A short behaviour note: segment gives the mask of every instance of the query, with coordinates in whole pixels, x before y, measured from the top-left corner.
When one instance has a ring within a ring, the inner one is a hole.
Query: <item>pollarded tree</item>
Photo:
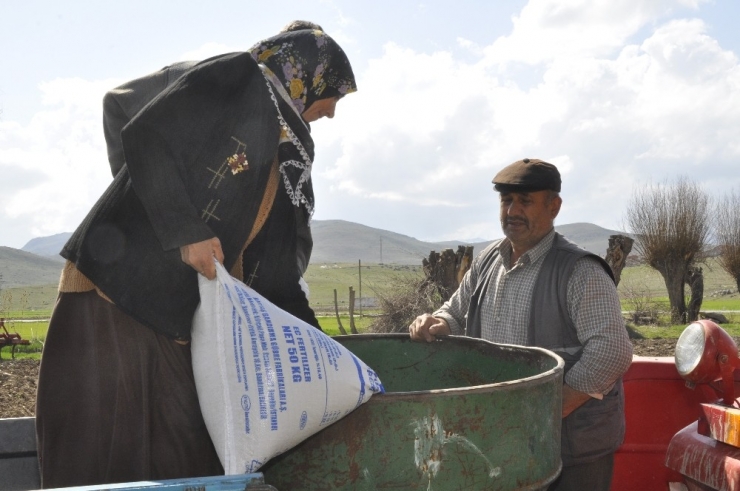
[[[667,182],[658,185],[648,184],[634,191],[627,209],[627,223],[636,239],[636,249],[643,257],[645,261],[662,275],[667,289],[671,311],[671,319],[674,324],[696,319],[687,319],[687,310],[684,289],[690,267],[696,264],[702,257],[702,253],[709,234],[709,196],[698,184],[680,176],[675,182]]]
[[[715,202],[714,217],[714,233],[720,247],[721,255],[719,259],[720,263],[723,268],[735,281],[740,292],[740,195],[733,190],[720,198]]]

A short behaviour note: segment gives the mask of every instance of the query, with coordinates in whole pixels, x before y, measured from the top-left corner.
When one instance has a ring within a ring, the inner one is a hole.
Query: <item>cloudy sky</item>
[[[635,187],[685,176],[701,183],[709,191],[721,193],[740,186],[740,36],[737,29],[740,7],[738,0],[459,0],[453,1],[349,0],[258,2],[252,0],[88,1],[28,0],[3,9],[0,19],[0,245],[21,248],[30,238],[72,231],[111,180],[103,139],[101,98],[107,89],[173,62],[244,49],[276,32],[291,19],[316,21],[346,49],[354,68],[360,90],[339,102],[336,117],[313,124],[316,153],[314,184],[317,200],[315,219],[344,219],[426,240],[492,239],[500,236],[496,198],[489,181],[502,166],[524,157],[542,158],[556,164],[562,172],[564,206],[556,223],[588,222],[622,231],[625,206]]]

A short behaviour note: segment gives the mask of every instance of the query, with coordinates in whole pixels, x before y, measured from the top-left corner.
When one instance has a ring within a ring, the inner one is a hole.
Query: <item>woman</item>
[[[310,174],[314,156],[309,123],[321,117],[332,117],[337,100],[356,89],[351,67],[342,49],[321,30],[299,30],[268,38],[247,52],[219,56],[195,65],[138,112],[121,134],[126,164],[62,250],[67,261],[60,283],[60,294],[52,316],[41,365],[37,407],[37,431],[43,488],[222,474],[222,470],[202,420],[193,381],[189,347],[191,317],[198,303],[197,274],[215,277],[214,257],[279,307],[318,327],[317,321],[299,284],[310,254],[311,242],[308,226],[314,203]]]

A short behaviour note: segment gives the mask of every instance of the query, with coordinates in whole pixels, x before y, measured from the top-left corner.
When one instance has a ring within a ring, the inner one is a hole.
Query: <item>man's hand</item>
[[[431,342],[435,340],[437,336],[443,336],[450,335],[451,333],[449,326],[444,319],[434,317],[428,314],[423,314],[415,319],[409,326],[409,331],[411,339],[415,341],[424,341]]]
[[[187,264],[210,280],[214,279],[216,275],[215,265],[213,259],[215,256],[219,263],[223,263],[224,257],[219,238],[215,237],[214,238],[180,247],[181,258],[183,262]]]
[[[563,384],[562,403],[562,418],[564,418],[586,402],[592,397],[589,394],[578,391],[572,388],[568,384]]]

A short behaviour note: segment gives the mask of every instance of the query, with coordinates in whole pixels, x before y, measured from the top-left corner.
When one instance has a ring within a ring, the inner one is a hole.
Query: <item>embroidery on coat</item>
[[[309,213],[309,215],[313,215],[313,206],[303,193],[301,189],[303,185],[311,176],[311,165],[295,160],[288,160],[280,164],[280,171],[282,175],[284,184],[286,191],[290,198],[293,205],[296,206],[304,205]],[[293,186],[285,169],[289,166],[302,170],[297,182]]]
[[[249,169],[249,164],[246,158],[246,144],[242,142],[236,138],[232,136],[231,139],[237,142],[237,147],[234,154],[227,158],[226,162],[234,175]]]
[[[214,175],[210,182],[208,186],[209,189],[214,188],[212,189],[217,189],[223,179],[226,175],[226,172],[230,169],[228,164],[225,160],[217,171],[207,166],[207,170],[213,173]]]
[[[297,149],[303,160],[303,162],[296,160],[289,160],[281,162],[280,169],[287,194],[289,195],[294,206],[304,205],[309,215],[309,222],[314,210],[313,202],[302,192],[301,187],[311,178],[312,161],[299,139],[292,130],[282,115],[273,87],[275,87],[280,95],[285,98],[283,94],[284,90],[279,84],[275,85],[270,80],[272,73],[266,66],[260,64],[270,96],[276,109],[281,129],[280,144],[290,143]],[[293,185],[286,170],[290,167],[298,168],[302,171],[297,182]]]
[[[253,271],[248,278],[246,282],[247,286],[251,286],[254,280],[258,277],[256,273],[259,267],[259,261],[258,261],[255,266],[255,267]]]
[[[217,208],[221,200],[215,200],[211,200],[206,208],[202,212],[201,218],[207,223],[211,218],[217,219],[216,220],[220,221],[220,218],[215,215],[216,208]]]

